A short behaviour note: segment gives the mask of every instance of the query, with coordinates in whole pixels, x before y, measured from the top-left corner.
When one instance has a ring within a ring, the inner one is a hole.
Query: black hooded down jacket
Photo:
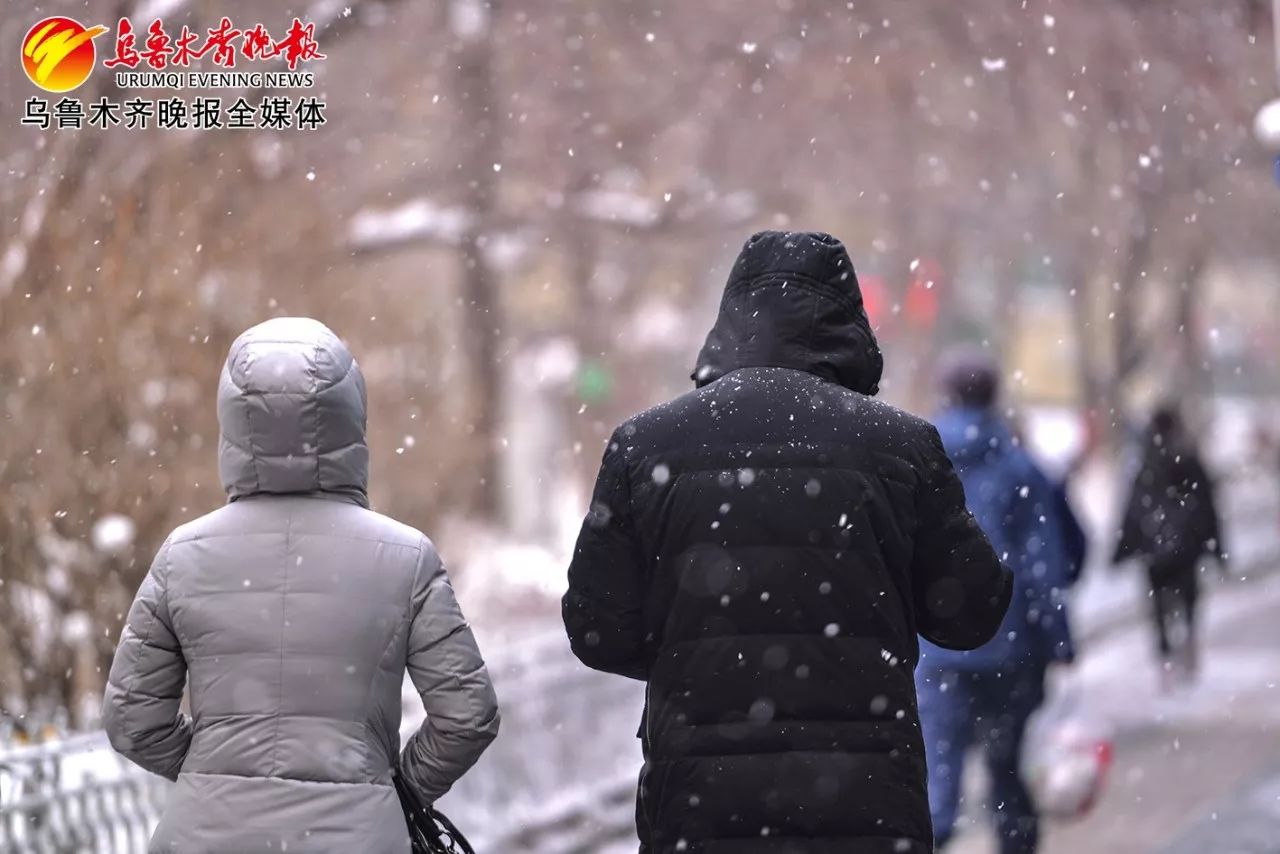
[[[840,242],[825,234],[764,232],[749,239],[736,263],[694,375],[700,388],[632,418],[613,432],[571,566],[563,616],[576,655],[592,667],[649,682],[642,736],[646,762],[641,781],[638,826],[643,851],[715,854],[919,854],[932,850],[925,770],[912,673],[918,654],[917,632],[947,648],[972,648],[986,641],[1000,624],[1011,590],[1011,579],[966,508],[963,490],[931,425],[872,398],[883,368],[849,257]]]

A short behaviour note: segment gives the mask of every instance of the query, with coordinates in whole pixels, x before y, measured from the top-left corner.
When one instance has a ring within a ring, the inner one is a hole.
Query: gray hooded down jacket
[[[486,668],[433,546],[421,532],[367,509],[366,399],[363,378],[350,352],[326,326],[309,319],[281,318],[252,327],[233,343],[219,386],[220,474],[231,503],[175,530],[161,547],[128,615],[106,688],[103,722],[114,748],[144,768],[177,782],[149,851],[194,854],[270,852],[355,852],[409,854],[408,834],[391,777],[397,762],[401,686],[406,667],[429,716],[399,757],[399,771],[427,802],[437,799],[472,765],[498,732],[498,709]],[[181,713],[180,702],[189,679],[191,716]]]

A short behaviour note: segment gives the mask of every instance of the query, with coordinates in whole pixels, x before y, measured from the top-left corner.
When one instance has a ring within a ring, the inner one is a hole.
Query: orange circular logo
[[[85,82],[95,65],[97,55],[92,40],[109,29],[103,25],[86,28],[74,19],[58,16],[44,19],[31,28],[23,40],[22,61],[25,73],[34,84],[47,91],[61,93],[73,90]]]

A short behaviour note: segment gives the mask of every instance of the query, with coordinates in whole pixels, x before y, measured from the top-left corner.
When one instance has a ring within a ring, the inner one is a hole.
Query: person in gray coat
[[[108,680],[102,714],[112,747],[146,770],[177,782],[148,851],[187,854],[338,852],[409,854],[408,831],[391,777],[397,772],[426,802],[433,802],[470,768],[497,734],[500,714],[487,670],[433,545],[421,532],[369,510],[367,497],[366,392],[360,369],[345,345],[323,324],[306,318],[278,318],[248,329],[232,345],[218,388],[219,468],[229,504],[173,531],[158,552],[129,612]],[[406,668],[425,705],[427,720],[398,756],[402,681]],[[190,714],[179,708],[189,680]]]

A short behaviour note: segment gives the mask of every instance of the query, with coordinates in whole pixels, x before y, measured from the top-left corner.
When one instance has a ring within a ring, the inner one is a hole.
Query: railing
[[[482,852],[542,852],[562,854],[593,852],[629,825],[640,756],[635,737],[643,693],[639,683],[588,671],[573,659],[561,631],[544,633],[489,661],[503,706],[502,734],[477,765],[440,804]],[[170,784],[139,769],[114,754],[102,733],[91,733],[45,744],[0,751],[0,854],[141,854],[164,807]],[[405,697],[404,733],[407,737],[421,720],[421,700],[407,687]]]
[[[19,748],[0,754],[0,852],[11,854],[130,854],[145,851],[146,843],[166,801],[168,782],[139,770],[113,753],[101,732],[71,738],[52,743]]]
[[[637,732],[640,724],[644,687],[637,682],[588,670],[573,658],[561,628],[520,644],[519,650],[507,650],[491,666],[503,714],[501,734],[478,764],[439,805],[476,843],[478,850],[497,852],[596,852],[604,838],[615,838],[633,824],[636,779],[641,761]],[[414,695],[406,700],[406,731],[410,732],[421,716],[421,701]]]

